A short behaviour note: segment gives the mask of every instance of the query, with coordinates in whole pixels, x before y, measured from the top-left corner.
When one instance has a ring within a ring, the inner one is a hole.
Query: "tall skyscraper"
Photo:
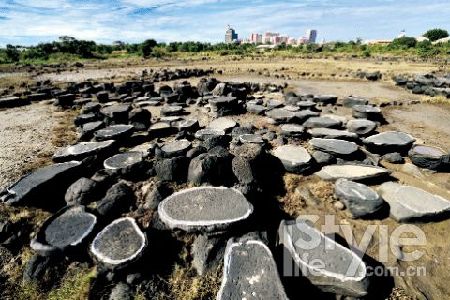
[[[306,37],[309,43],[316,43],[317,35],[317,30],[313,29],[308,29],[306,33]]]
[[[225,42],[228,43],[232,43],[238,39],[238,35],[233,28],[229,25],[228,24],[228,28],[225,35]]]

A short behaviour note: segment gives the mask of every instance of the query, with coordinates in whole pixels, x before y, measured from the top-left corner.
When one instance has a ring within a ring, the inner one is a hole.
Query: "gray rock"
[[[383,177],[389,175],[390,171],[384,168],[366,165],[340,164],[342,165],[332,165],[323,167],[321,171],[314,173],[324,180],[334,181],[340,178],[356,181],[375,178]]]
[[[154,138],[161,138],[168,137],[176,133],[177,129],[178,128],[173,127],[169,124],[165,122],[157,122],[149,127],[149,131],[150,135]]]
[[[105,160],[103,164],[104,168],[108,170],[119,170],[127,168],[130,168],[142,162],[143,160],[143,156],[141,152],[133,151],[135,152],[127,152],[118,154],[111,157]]]
[[[185,113],[183,107],[174,105],[165,105],[167,106],[163,106],[160,111],[161,116],[179,116]]]
[[[367,105],[369,101],[368,100],[364,98],[358,97],[348,96],[350,97],[344,98],[342,103],[344,107],[352,108],[353,106],[358,105]]]
[[[208,100],[211,107],[211,111],[213,115],[219,117],[234,114],[237,112],[238,107],[238,103],[237,98],[233,97],[215,97]]]
[[[235,189],[222,187],[198,187],[183,190],[172,195],[161,202],[158,207],[158,214],[162,222],[172,229],[176,228],[189,232],[209,232],[222,231],[227,229],[231,226],[244,221],[250,216],[253,211],[253,207],[240,192]]]
[[[53,161],[57,162],[61,162],[73,160],[81,160],[87,157],[96,155],[101,156],[105,155],[113,150],[114,141],[108,140],[109,141],[97,142],[83,142],[57,150],[53,156]]]
[[[285,255],[290,255],[298,270],[314,285],[325,292],[330,292],[342,295],[356,297],[361,297],[367,295],[368,283],[368,278],[366,270],[366,265],[358,255],[349,249],[342,246],[313,227],[303,220],[295,221],[282,221],[279,228],[279,242],[284,247]]]
[[[336,120],[328,117],[310,117],[303,125],[308,128],[336,128],[341,126],[342,122]]]
[[[98,189],[98,185],[95,181],[88,178],[82,177],[69,186],[65,195],[65,200],[68,205],[73,205],[77,204],[80,205],[85,205],[91,202],[96,201],[99,193]]]
[[[335,187],[335,194],[338,199],[345,204],[345,206],[349,209],[351,213],[353,218],[358,218],[365,217],[374,213],[378,211],[383,205],[383,201],[377,193],[372,189],[367,186],[360,183],[353,182],[346,179],[337,179]]]
[[[190,149],[192,144],[187,140],[183,139],[185,140],[176,140],[167,144],[164,145],[161,149],[163,156],[168,158],[173,157],[182,156],[186,156],[187,151]]]
[[[408,153],[412,163],[419,167],[432,170],[439,171],[444,171],[450,169],[450,154],[439,148],[430,146],[420,145],[415,145]]]
[[[123,282],[120,282],[114,286],[109,297],[109,300],[131,300],[135,299],[133,291],[131,287],[127,284]]]
[[[302,109],[307,109],[314,110],[317,104],[314,102],[309,100],[305,100],[303,101],[299,101],[295,104]]]
[[[57,195],[61,192],[66,190],[79,173],[81,167],[81,163],[77,161],[70,161],[72,162],[59,163],[41,168],[23,177],[0,194],[0,200],[9,204],[20,205],[36,205],[40,207],[45,207],[49,206],[53,208],[60,203],[53,201],[51,201],[53,197],[49,199],[47,196],[48,194]]]
[[[274,109],[266,112],[266,116],[274,120],[275,123],[288,123],[294,120],[295,116],[295,113],[288,111],[284,109]]]
[[[321,103],[323,105],[330,105],[328,104],[335,105],[337,102],[337,96],[333,95],[316,95],[318,96],[314,96],[313,101],[317,103]]]
[[[185,157],[175,157],[162,159],[156,161],[154,167],[158,178],[163,181],[173,181],[181,183],[186,180],[187,171],[189,163],[188,159]]]
[[[98,214],[105,217],[112,218],[117,217],[124,213],[128,212],[135,202],[135,197],[132,189],[128,185],[123,182],[119,182],[108,189],[106,195],[98,202],[96,207]]]
[[[450,201],[439,196],[430,193],[418,188],[410,186],[404,186],[400,184],[392,182],[387,182],[382,184],[379,190],[380,194],[386,202],[388,202],[390,206],[390,213],[393,218],[399,222],[403,222],[431,220],[450,213]]]
[[[126,265],[138,259],[142,254],[147,245],[147,237],[138,226],[133,218],[127,217],[123,217],[115,220],[98,233],[91,245],[90,250],[96,260],[111,268],[118,268]]]
[[[303,173],[311,168],[312,158],[305,148],[301,146],[287,145],[279,146],[271,153],[280,160],[284,167],[288,172],[297,173]]]
[[[316,150],[324,151],[333,155],[344,157],[350,157],[355,155],[358,151],[358,145],[352,142],[345,141],[336,139],[330,139],[314,138],[309,141],[310,145]]]
[[[382,119],[382,115],[381,110],[380,108],[369,105],[354,105],[352,108],[352,116],[355,118],[361,119],[376,120],[380,120]]]
[[[214,136],[211,136],[205,139],[205,140],[199,145],[204,148],[208,151],[218,146],[226,148],[229,146],[231,138],[229,135],[218,135]]]
[[[91,122],[84,124],[81,126],[80,135],[80,140],[89,140],[93,137],[94,133],[103,127],[104,127],[104,123],[101,121],[97,121],[95,122]]]
[[[303,111],[294,112],[295,118],[296,119],[294,119],[296,123],[303,123],[307,120],[312,117],[316,117],[320,116],[320,113],[318,112],[313,111],[309,110],[301,110]]]
[[[355,133],[344,130],[341,130],[329,128],[312,128],[308,130],[308,133],[313,137],[329,139],[335,139],[352,140],[356,140],[359,136]]]
[[[267,108],[265,106],[257,104],[254,104],[248,103],[246,107],[246,108],[248,112],[260,115],[262,115],[266,112]]]
[[[367,135],[371,133],[376,129],[377,125],[375,122],[369,120],[363,119],[354,119],[356,120],[351,120],[346,124],[348,131],[355,133],[359,135],[363,136]]]
[[[328,153],[320,151],[314,151],[312,154],[312,156],[316,162],[320,165],[325,165],[332,164],[336,163],[336,158],[332,155]]]
[[[23,100],[19,97],[9,96],[11,97],[4,97],[0,98],[0,108],[9,108],[21,106],[30,103],[27,101]]]
[[[239,136],[239,139],[241,143],[248,143],[263,144],[264,142],[264,141],[261,135],[257,134],[244,134]]]
[[[412,136],[408,134],[403,132],[393,131],[388,131],[367,137],[363,141],[369,151],[377,153],[389,153],[396,152],[403,153],[409,150],[415,140]]]
[[[101,109],[100,108],[100,113],[106,117],[110,123],[119,124],[124,124],[128,123],[128,114],[132,107],[128,104],[117,104],[115,105],[106,106]]]
[[[202,276],[206,273],[215,270],[223,259],[226,245],[226,240],[224,236],[219,235],[215,236],[211,236],[203,234],[196,237],[192,245],[192,264],[195,269],[200,276]]]
[[[130,125],[113,125],[99,130],[94,133],[94,136],[97,141],[117,140],[124,139],[128,137],[132,134],[134,130],[134,126]]]
[[[299,138],[303,136],[305,132],[305,128],[302,126],[295,124],[285,124],[280,126],[281,132],[282,135],[288,137]]]
[[[81,245],[92,232],[97,222],[96,216],[90,213],[86,212],[83,206],[70,206],[54,215],[44,222],[35,239],[31,243],[31,247],[38,253],[45,256],[50,250],[46,247],[57,249],[64,250],[70,247],[75,247]],[[39,250],[44,250],[43,253]]]
[[[194,132],[198,130],[200,126],[199,127],[199,123],[197,119],[184,119],[177,122],[173,122],[172,125],[172,126],[177,128],[179,131],[183,131]]]
[[[395,152],[393,153],[389,153],[382,156],[383,157],[381,158],[390,163],[396,164],[400,164],[404,163],[405,160],[404,159],[401,155],[400,153]]]
[[[235,127],[238,125],[235,121],[229,118],[223,117],[213,120],[208,126],[208,128],[211,128],[216,130],[220,130],[225,132],[229,132]]]
[[[276,263],[270,250],[262,241],[257,239],[237,240],[230,239],[225,250],[224,266],[222,282],[220,289],[217,296],[217,300],[238,299],[288,299],[285,292],[279,276]]]
[[[214,129],[210,128],[206,128],[204,129],[199,130],[195,133],[195,137],[200,140],[205,140],[210,137],[215,136],[225,135],[225,132],[222,130]]]

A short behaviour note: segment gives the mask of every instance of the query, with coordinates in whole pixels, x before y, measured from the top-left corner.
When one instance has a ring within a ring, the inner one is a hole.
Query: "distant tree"
[[[434,29],[428,30],[423,36],[428,38],[431,41],[435,41],[449,36],[449,32],[443,29],[436,28]]]
[[[151,55],[153,48],[157,46],[157,42],[153,39],[146,39],[141,45],[141,50],[143,57],[148,57]]]
[[[417,40],[413,37],[401,37],[393,40],[389,45],[391,49],[404,49],[413,48],[416,46],[417,42]]]
[[[6,47],[6,51],[5,51],[7,59],[12,62],[16,62],[19,61],[20,57],[20,53],[17,49],[17,47],[9,44]]]

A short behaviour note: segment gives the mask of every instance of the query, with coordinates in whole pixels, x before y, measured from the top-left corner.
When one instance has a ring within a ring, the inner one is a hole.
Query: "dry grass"
[[[80,268],[76,267],[72,268],[70,266],[68,270],[63,278],[61,283],[58,288],[53,290],[48,294],[47,299],[52,300],[58,300],[62,299],[69,300],[76,300],[87,299],[89,294],[90,286],[92,281],[96,276],[96,268]]]
[[[74,118],[79,114],[79,110],[65,110],[63,111],[55,111],[52,115],[55,120],[55,124],[56,124],[52,130],[52,143],[54,146],[61,147],[66,146],[72,144],[77,141],[77,136],[76,127],[73,122]]]

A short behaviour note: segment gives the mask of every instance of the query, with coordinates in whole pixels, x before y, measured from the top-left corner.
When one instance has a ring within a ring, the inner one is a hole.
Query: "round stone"
[[[205,140],[212,137],[216,136],[220,136],[225,135],[225,132],[222,130],[214,129],[210,128],[207,128],[199,130],[195,133],[195,137],[200,140]]]
[[[234,225],[247,219],[253,211],[253,206],[248,202],[243,194],[236,189],[223,187],[196,187],[183,190],[170,196],[161,202],[158,207],[158,213],[161,220],[170,228],[177,228],[189,232],[206,232],[223,231]]]
[[[137,164],[141,162],[142,162],[143,158],[142,152],[134,151],[135,152],[130,152],[122,153],[115,155],[109,158],[104,161],[104,165],[105,169],[113,170],[117,170],[129,167]]]
[[[44,229],[45,241],[48,245],[58,248],[63,249],[70,246],[76,246],[82,243],[87,236],[91,233],[97,221],[95,215],[85,212],[84,206],[74,206],[51,218],[51,220]]]
[[[352,116],[356,118],[372,120],[378,120],[382,118],[381,110],[380,108],[369,105],[354,105],[352,108]]]
[[[401,153],[409,150],[415,140],[412,136],[408,134],[403,132],[393,131],[388,131],[373,135],[363,140],[364,144],[374,152],[379,153],[388,153],[397,152]]]
[[[213,120],[209,125],[208,128],[214,129],[217,130],[221,130],[227,132],[231,131],[232,129],[233,128],[237,126],[237,123],[233,120],[229,118],[223,117]]]
[[[95,139],[98,141],[112,140],[116,140],[127,137],[131,135],[134,129],[134,126],[130,125],[113,125],[99,130],[94,133]]]
[[[305,148],[301,146],[287,145],[282,146],[278,147],[274,150],[272,154],[280,160],[284,167],[288,172],[298,173],[302,173],[310,169],[312,161],[312,158]]]
[[[183,139],[185,140],[176,140],[167,144],[166,144],[161,148],[162,154],[163,152],[164,157],[172,157],[185,156],[187,152],[191,147],[191,142],[188,142],[190,141]]]
[[[375,130],[377,126],[378,125],[374,122],[366,119],[354,119],[356,120],[351,120],[346,124],[348,131],[358,134],[363,136],[369,134]]]
[[[139,258],[143,251],[147,245],[147,239],[144,233],[140,229],[133,218],[127,217],[116,219],[99,233],[97,235],[91,245],[90,250],[97,260],[110,267],[122,266]]]

